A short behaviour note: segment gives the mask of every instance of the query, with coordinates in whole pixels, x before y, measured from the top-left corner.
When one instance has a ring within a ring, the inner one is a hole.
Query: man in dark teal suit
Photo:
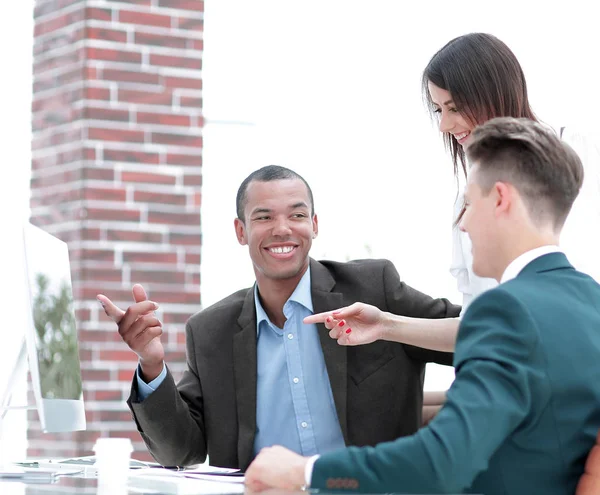
[[[411,436],[365,448],[350,448],[307,459],[277,447],[263,450],[246,473],[246,482],[251,489],[260,490],[270,486],[292,489],[303,485],[326,490],[409,493],[560,494],[573,493],[600,425],[600,286],[591,277],[575,270],[558,247],[560,231],[583,182],[583,170],[578,156],[549,131],[533,121],[508,118],[493,119],[475,130],[467,152],[471,166],[466,194],[466,211],[460,225],[472,239],[475,274],[498,279],[500,285],[476,298],[463,317],[457,339],[455,357],[456,378],[447,395],[447,402],[432,423]],[[364,313],[343,321],[353,331],[388,318],[380,315],[368,321]]]

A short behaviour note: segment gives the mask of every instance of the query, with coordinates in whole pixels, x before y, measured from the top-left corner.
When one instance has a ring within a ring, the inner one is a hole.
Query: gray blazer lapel
[[[238,461],[241,469],[245,469],[252,460],[256,425],[256,399],[257,379],[256,318],[254,298],[254,288],[248,291],[238,320],[241,330],[233,336],[233,359],[235,382],[238,424]]]
[[[338,417],[345,442],[348,444],[347,421],[347,347],[337,345],[337,341],[329,337],[329,333],[323,324],[317,324],[320,341],[331,386]],[[319,313],[339,308],[343,305],[343,298],[341,293],[331,292],[336,283],[327,269],[320,262],[310,259],[311,273],[311,292],[314,312]]]

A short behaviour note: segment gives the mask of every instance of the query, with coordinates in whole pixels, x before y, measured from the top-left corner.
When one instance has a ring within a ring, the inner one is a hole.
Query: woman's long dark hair
[[[501,116],[522,117],[538,120],[530,108],[524,74],[516,57],[506,44],[490,34],[480,33],[471,33],[451,40],[432,57],[423,73],[422,80],[422,88],[423,96],[432,115],[435,109],[428,88],[429,82],[449,92],[459,112],[474,124],[481,124],[492,118]],[[452,134],[444,133],[444,142],[452,157],[455,176],[458,180],[459,164],[466,177],[466,162],[464,150]]]

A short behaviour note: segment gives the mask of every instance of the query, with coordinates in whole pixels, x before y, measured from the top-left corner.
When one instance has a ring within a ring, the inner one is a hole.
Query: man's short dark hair
[[[583,169],[580,158],[570,146],[559,139],[553,131],[530,119],[501,117],[492,119],[475,129],[472,134],[472,139],[466,151],[469,161],[478,167],[476,181],[486,195],[497,181],[508,182],[518,190],[525,202],[533,221],[537,224],[551,222],[555,229],[561,229],[580,190],[583,180]]]
[[[236,210],[238,219],[245,222],[244,211],[247,201],[247,192],[248,186],[252,181],[267,182],[281,180],[288,180],[299,179],[304,183],[307,189],[308,193],[311,211],[311,216],[314,216],[314,203],[312,191],[305,179],[297,173],[290,169],[276,165],[268,165],[253,172],[242,182],[238,190],[236,198]]]

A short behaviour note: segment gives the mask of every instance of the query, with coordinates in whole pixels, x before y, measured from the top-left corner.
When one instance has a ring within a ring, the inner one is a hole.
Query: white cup
[[[96,460],[95,465],[97,469],[98,481],[98,487],[106,492],[108,488],[116,493],[121,491],[125,492],[128,480],[131,454],[133,450],[132,444],[130,438],[104,438],[98,438],[94,446],[94,451],[96,455]]]

